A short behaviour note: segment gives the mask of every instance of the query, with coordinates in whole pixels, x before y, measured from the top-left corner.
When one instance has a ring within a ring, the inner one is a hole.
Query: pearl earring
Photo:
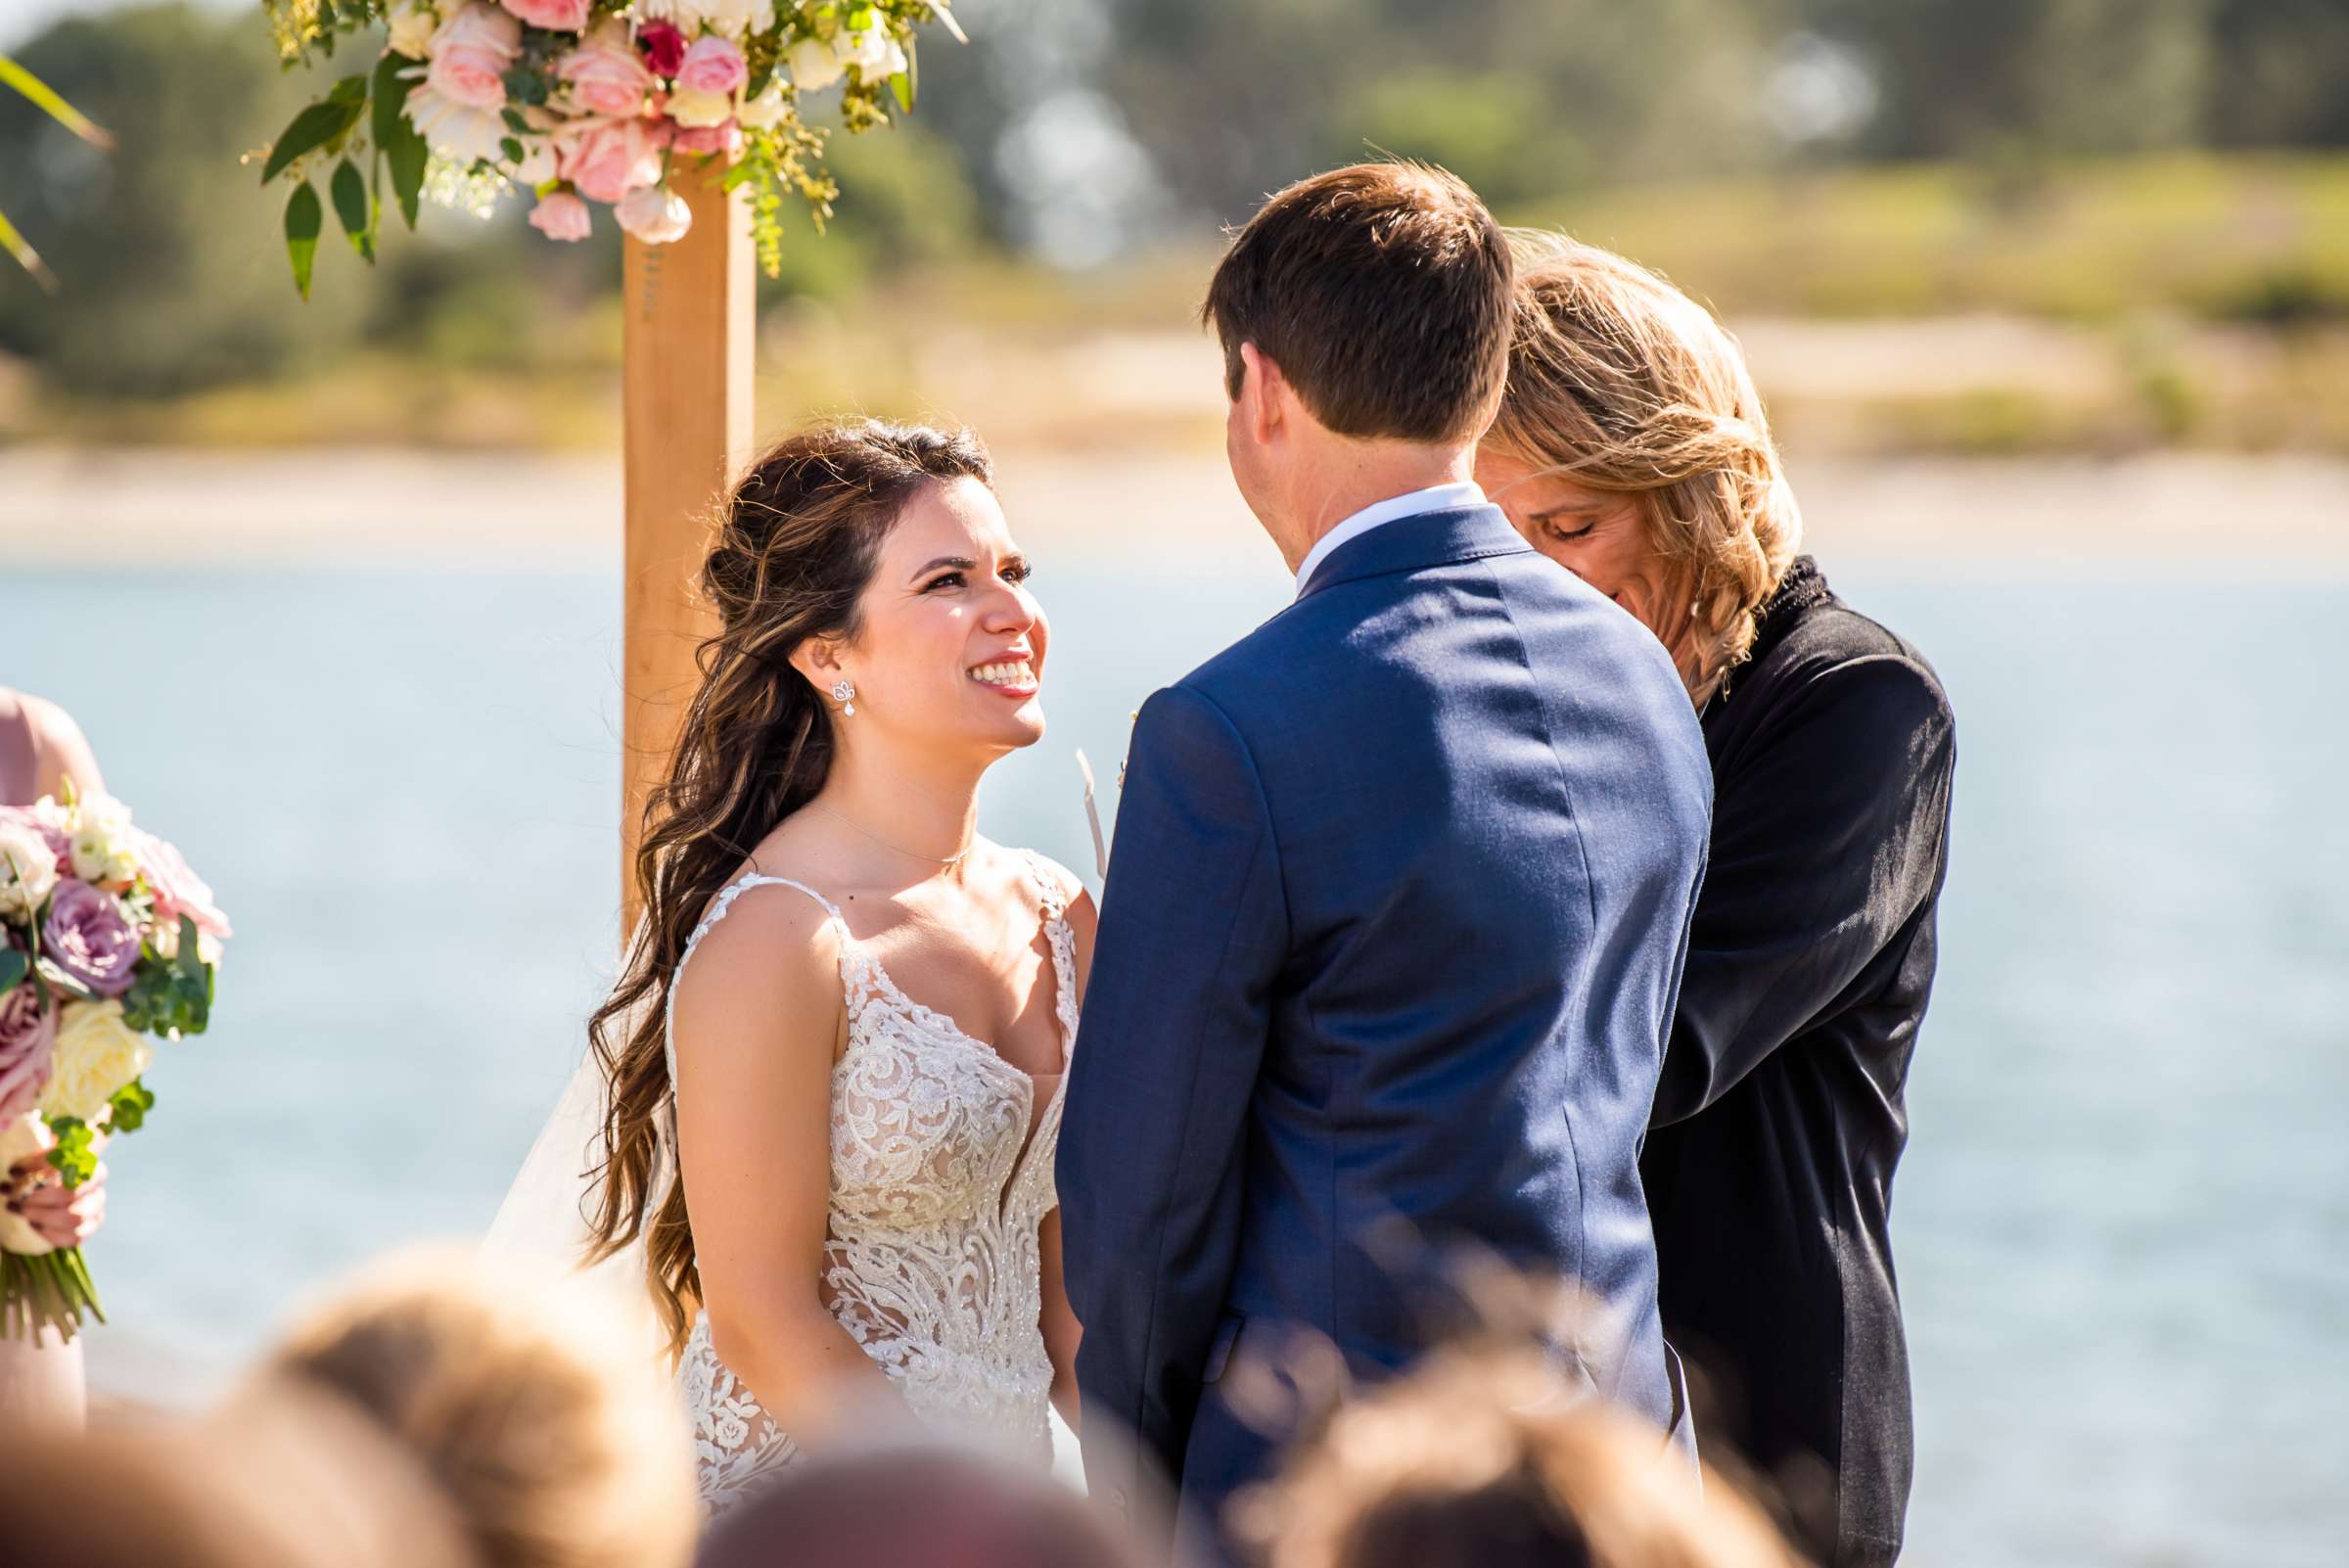
[[[835,682],[831,688],[831,694],[835,700],[843,704],[843,715],[852,717],[855,713],[853,702],[856,692],[852,683],[845,678]]]

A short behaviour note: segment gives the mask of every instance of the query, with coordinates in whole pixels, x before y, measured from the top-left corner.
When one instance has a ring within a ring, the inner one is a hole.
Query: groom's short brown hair
[[[1435,443],[1479,437],[1497,404],[1506,372],[1513,282],[1511,254],[1503,232],[1473,191],[1457,177],[1433,166],[1398,161],[1358,164],[1300,181],[1273,195],[1238,234],[1216,270],[1201,315],[1219,334],[1225,354],[1227,392],[1236,400],[1244,379],[1241,346],[1249,342],[1278,366],[1317,421],[1339,435]]]

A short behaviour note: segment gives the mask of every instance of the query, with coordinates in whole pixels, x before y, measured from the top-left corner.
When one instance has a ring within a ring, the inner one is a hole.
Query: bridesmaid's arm
[[[898,1392],[820,1298],[830,1182],[831,1072],[846,1027],[835,929],[814,904],[790,890],[755,889],[709,932],[679,983],[675,1020],[680,1164],[714,1349],[782,1429],[805,1448]]]
[[[106,792],[94,754],[83,732],[68,713],[54,703],[27,695],[21,697],[33,739],[36,792],[63,798],[65,784],[70,784],[77,798],[86,799]]]
[[[1053,1373],[1051,1401],[1073,1431],[1082,1431],[1081,1398],[1076,1378],[1076,1357],[1082,1330],[1066,1294],[1062,1255],[1060,1213],[1056,1206],[1042,1221],[1039,1235],[1039,1258],[1041,1266],[1041,1330]],[[1090,894],[1078,885],[1066,912],[1075,949],[1075,982],[1081,1008],[1088,976],[1098,913]]]

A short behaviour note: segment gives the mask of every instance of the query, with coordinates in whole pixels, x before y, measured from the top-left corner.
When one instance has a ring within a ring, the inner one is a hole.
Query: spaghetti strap
[[[758,887],[774,886],[789,888],[811,899],[825,910],[828,919],[838,928],[846,945],[847,926],[840,908],[809,886],[792,879],[749,872],[724,889],[713,900],[690,937],[670,978],[665,1009],[665,1057],[672,1099],[677,1076],[673,1034],[675,997],[685,970],[706,936],[729,911],[741,895]]]
[[[1042,916],[1047,922],[1060,920],[1065,913],[1066,896],[1062,883],[1049,867],[1049,863],[1034,850],[1023,849],[1018,852],[1040,895]]]

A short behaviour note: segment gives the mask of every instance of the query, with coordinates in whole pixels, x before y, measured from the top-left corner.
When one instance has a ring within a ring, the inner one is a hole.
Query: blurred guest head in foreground
[[[398,1259],[380,1267],[297,1324],[272,1355],[259,1387],[264,1393],[282,1385],[330,1390],[369,1416],[418,1462],[454,1509],[484,1568],[676,1568],[690,1558],[696,1522],[687,1440],[652,1351],[595,1314],[592,1298],[525,1273],[489,1269],[479,1254],[454,1252]]]
[[[1101,1514],[1070,1491],[1033,1469],[934,1441],[842,1455],[783,1472],[768,1493],[731,1512],[712,1531],[696,1568],[1139,1568],[1140,1556]]]
[[[461,1523],[429,1475],[378,1425],[339,1397],[289,1382],[251,1390],[201,1423],[110,1426],[84,1435],[20,1429],[0,1436],[9,1458],[0,1467],[0,1562],[36,1568],[481,1568]]]
[[[1597,1401],[1537,1350],[1459,1350],[1436,1353],[1408,1377],[1341,1407],[1315,1442],[1299,1451],[1278,1482],[1244,1500],[1241,1523],[1266,1547],[1269,1568],[1799,1568],[1799,1563],[1758,1512],[1716,1475],[1700,1487],[1654,1427]]]
[[[1802,524],[1760,400],[1737,344],[1704,308],[1657,274],[1615,254],[1549,232],[1519,230],[1510,234],[1517,266],[1514,323],[1506,393],[1479,451],[1478,480],[1531,543],[1629,610],[1662,639],[1696,702],[1708,698],[1753,646],[1757,618],[1797,554]]]

